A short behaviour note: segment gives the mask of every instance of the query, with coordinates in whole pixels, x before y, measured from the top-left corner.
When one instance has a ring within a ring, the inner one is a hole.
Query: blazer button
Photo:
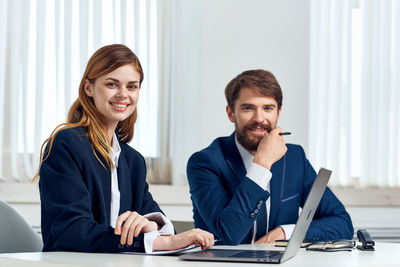
[[[124,245],[120,243],[118,243],[118,248],[122,249],[123,247],[124,249]]]
[[[259,209],[255,209],[254,212],[256,215],[259,211]]]
[[[259,210],[261,208],[262,204],[258,204],[257,207]]]
[[[252,218],[255,217],[255,213],[254,212],[250,214],[250,218],[251,216]]]
[[[260,206],[263,202],[263,200],[260,200],[259,202]]]
[[[134,244],[133,244],[135,248],[136,248],[140,246],[139,242],[134,242]]]

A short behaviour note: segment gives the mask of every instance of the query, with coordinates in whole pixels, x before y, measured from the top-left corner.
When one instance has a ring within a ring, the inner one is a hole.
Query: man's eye
[[[250,110],[253,108],[249,106],[245,106],[241,109],[246,110]]]

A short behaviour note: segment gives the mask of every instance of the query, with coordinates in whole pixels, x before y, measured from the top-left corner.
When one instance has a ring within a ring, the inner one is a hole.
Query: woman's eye
[[[129,85],[127,88],[130,90],[134,90],[138,88],[138,86],[134,85]]]
[[[107,83],[106,85],[111,88],[114,88],[118,85],[115,83]]]

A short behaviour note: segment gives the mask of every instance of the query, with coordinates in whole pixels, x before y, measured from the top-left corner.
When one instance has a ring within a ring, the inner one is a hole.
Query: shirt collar
[[[235,133],[235,143],[237,147],[244,164],[247,171],[249,169],[253,161],[254,157],[251,153],[242,146],[238,141]]]
[[[115,133],[114,132],[112,139],[112,144],[110,152],[110,156],[113,162],[113,165],[116,167],[118,167],[118,161],[121,150],[119,143],[119,142]]]

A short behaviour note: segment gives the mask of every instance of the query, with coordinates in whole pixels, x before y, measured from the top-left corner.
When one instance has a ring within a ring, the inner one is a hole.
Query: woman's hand
[[[150,221],[136,212],[127,211],[119,216],[116,222],[116,226],[114,232],[117,235],[121,235],[120,243],[123,245],[127,244],[132,245],[134,236],[135,238],[141,233],[152,232],[150,231],[158,230],[158,226],[156,222]]]
[[[203,230],[199,229],[193,229],[176,235],[160,236],[156,238],[153,244],[153,250],[173,250],[183,248],[192,244],[200,245],[203,250],[211,248],[214,244],[214,238],[213,234]]]

